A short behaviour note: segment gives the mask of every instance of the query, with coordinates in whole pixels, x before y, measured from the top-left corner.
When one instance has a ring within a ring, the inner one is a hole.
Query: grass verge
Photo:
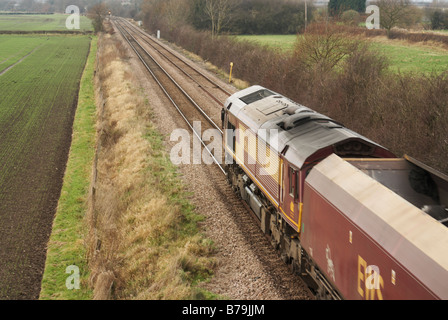
[[[55,299],[72,300],[91,299],[92,293],[87,284],[88,272],[84,242],[85,231],[84,218],[87,207],[87,199],[89,187],[92,163],[94,155],[95,135],[95,112],[94,75],[97,38],[93,37],[87,62],[81,79],[77,109],[73,125],[72,141],[61,193],[53,224],[52,233],[48,244],[46,264],[41,287],[40,299]],[[66,280],[70,284],[75,284],[74,271],[66,270],[70,266],[75,266],[79,268],[80,289],[67,289]]]
[[[115,33],[101,35],[98,47],[97,97],[98,95],[97,140],[98,160],[95,167],[94,192],[89,199],[89,207],[87,217],[89,234],[86,243],[90,274],[89,283],[93,288],[93,299],[162,299],[166,300],[203,299],[211,297],[209,293],[197,288],[198,283],[208,278],[214,272],[213,244],[202,235],[198,223],[204,218],[197,214],[188,199],[188,194],[178,175],[176,167],[171,163],[163,142],[164,138],[152,125],[151,105],[144,95],[130,63],[128,49]]]

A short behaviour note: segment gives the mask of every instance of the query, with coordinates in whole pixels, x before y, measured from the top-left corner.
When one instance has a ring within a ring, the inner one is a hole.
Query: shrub
[[[311,68],[318,67],[323,73],[338,66],[345,58],[356,50],[359,43],[351,39],[331,28],[328,28],[325,33],[312,33],[308,32],[303,35],[303,38],[298,40],[296,44],[294,53],[297,58],[298,63],[302,64],[307,68]]]
[[[348,10],[344,12],[343,12],[341,16],[341,20],[346,24],[351,25],[357,25],[360,21],[360,15],[357,11],[353,10]]]
[[[430,16],[431,26],[432,30],[443,29],[448,29],[448,12],[445,12],[441,10],[434,10]]]

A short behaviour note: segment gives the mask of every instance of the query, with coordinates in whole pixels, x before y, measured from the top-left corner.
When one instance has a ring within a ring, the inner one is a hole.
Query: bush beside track
[[[87,254],[90,275],[89,283],[93,289],[93,299],[191,299],[208,297],[210,293],[196,287],[197,283],[207,278],[212,274],[215,262],[211,256],[214,249],[210,241],[204,238],[197,224],[204,218],[197,214],[188,199],[188,194],[166,152],[162,137],[155,129],[151,122],[151,105],[145,98],[129,63],[129,53],[115,33],[101,35],[98,48],[99,67],[96,73],[96,85],[98,101],[96,151],[97,155],[91,183],[92,191],[89,197],[86,217],[88,234],[86,238]]]

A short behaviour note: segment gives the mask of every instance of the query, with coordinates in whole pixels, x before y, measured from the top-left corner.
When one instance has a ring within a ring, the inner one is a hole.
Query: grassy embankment
[[[54,220],[51,236],[48,245],[46,265],[42,283],[40,299],[90,299],[93,295],[88,286],[88,267],[85,259],[86,253],[84,244],[85,228],[84,218],[87,207],[88,188],[90,180],[91,170],[94,153],[95,135],[95,116],[96,108],[95,104],[94,83],[95,58],[97,45],[97,40],[95,36],[91,43],[90,51],[81,81],[78,99],[78,104],[73,126],[72,142],[60,198]],[[80,273],[80,289],[69,290],[66,286],[66,280],[73,272],[66,273],[66,268],[72,265],[78,266]]]
[[[448,70],[448,50],[444,48],[439,44],[430,45],[432,44],[411,43],[400,40],[389,40],[384,37],[373,37],[369,39],[369,43],[372,47],[372,49],[388,57],[390,65],[389,70],[396,72],[406,72],[429,73],[434,72],[439,73]],[[265,45],[285,51],[293,50],[297,37],[296,35],[243,35],[236,38],[246,40]]]
[[[144,95],[130,63],[126,49],[116,35],[106,34],[102,39],[99,48],[99,69],[97,73],[99,84],[99,111],[97,121],[97,142],[98,158],[94,183],[95,195],[89,198],[87,247],[91,282],[95,299],[178,299],[207,298],[209,293],[196,288],[197,283],[207,278],[212,273],[214,262],[211,255],[213,248],[209,240],[203,237],[197,224],[202,219],[188,200],[188,194],[178,175],[176,167],[171,163],[163,141],[164,137],[159,134],[152,123],[151,105]]]

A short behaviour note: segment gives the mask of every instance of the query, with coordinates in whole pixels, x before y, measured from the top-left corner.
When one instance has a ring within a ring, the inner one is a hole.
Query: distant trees
[[[350,10],[356,10],[354,11],[365,13],[366,7],[366,1],[364,0],[330,0],[328,4],[328,8],[330,15],[334,16],[338,16],[342,14],[344,12]]]
[[[144,0],[142,4],[143,18],[145,25],[153,30],[163,27],[171,28],[189,24],[198,30],[209,30],[213,36],[223,33],[238,34],[294,34],[305,27],[305,1],[279,0],[159,0]],[[308,0],[307,13],[308,21],[310,21],[314,10],[311,0]],[[168,22],[170,16],[177,17]]]
[[[386,30],[389,36],[390,31],[393,27],[397,26],[402,23],[405,23],[408,15],[410,13],[411,7],[409,0],[378,0],[376,4],[380,10],[380,26]]]
[[[144,0],[141,6],[142,12],[142,16],[145,26],[152,30],[156,30],[165,28],[171,30],[177,27],[181,27],[187,23],[187,20],[190,15],[190,3],[192,0],[187,1],[183,0]]]
[[[80,13],[84,13],[84,8],[90,3],[94,2],[94,0],[0,0],[0,11],[22,12],[35,13],[52,13],[56,12],[60,13],[64,13],[67,6],[70,5],[75,5],[79,7]]]
[[[105,3],[103,2],[94,5],[90,7],[89,8],[87,12],[87,17],[92,20],[92,24],[94,28],[94,31],[97,32],[103,31],[103,21],[105,17],[106,17],[108,13],[108,9]]]
[[[231,19],[231,14],[236,7],[236,0],[205,0],[205,4],[204,9],[205,13],[210,20],[212,37],[220,34],[221,30],[228,25]]]
[[[119,16],[127,18],[133,18],[136,20],[138,19],[137,16],[139,12],[139,1],[130,1],[130,3],[125,5],[122,5],[121,0],[107,0],[107,6],[112,15],[117,16]]]
[[[448,29],[448,11],[443,11],[439,9],[438,10],[434,10],[430,15],[431,27],[433,30],[444,29]]]
[[[211,30],[213,34],[223,32],[243,34],[264,34],[268,33],[279,34],[293,34],[298,32],[305,24],[305,8],[304,1],[273,0],[245,0],[241,1],[219,0],[190,0],[190,13],[189,22],[197,29],[205,30],[206,29]],[[314,8],[309,0],[307,14],[309,22]],[[220,19],[217,12],[224,12],[223,16]]]

